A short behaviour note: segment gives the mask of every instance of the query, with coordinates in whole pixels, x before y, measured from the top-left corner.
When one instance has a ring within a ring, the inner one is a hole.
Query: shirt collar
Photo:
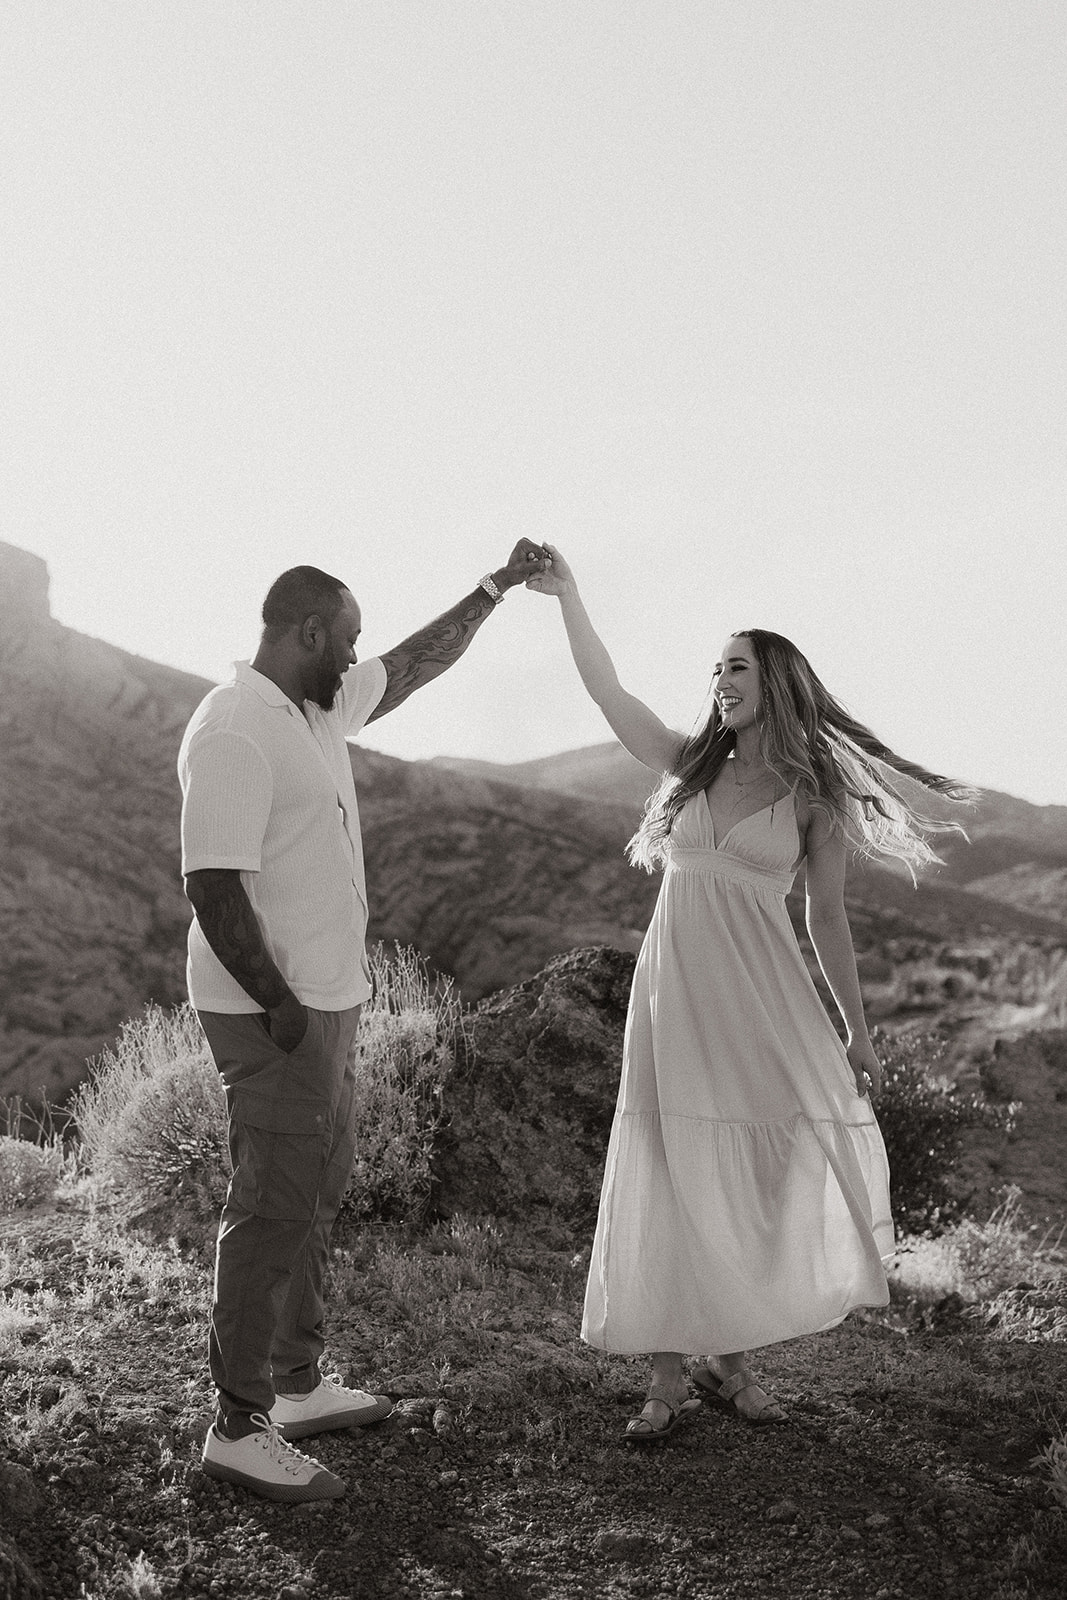
[[[235,680],[252,690],[267,704],[275,707],[284,708],[297,715],[301,714],[299,709],[274,681],[259,672],[246,659],[234,662]]]

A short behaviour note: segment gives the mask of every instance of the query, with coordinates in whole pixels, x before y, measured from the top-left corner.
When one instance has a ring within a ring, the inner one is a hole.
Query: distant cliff
[[[184,944],[189,914],[179,878],[177,752],[184,724],[210,684],[64,628],[49,613],[47,567],[36,556],[0,543],[0,1096],[59,1097],[83,1076],[85,1065],[150,998],[167,1006],[184,997]],[[370,938],[414,945],[473,1001],[532,976],[557,954],[592,944],[636,952],[657,891],[657,880],[627,866],[622,849],[639,816],[649,777],[617,745],[607,744],[512,768],[460,761],[404,762],[354,746],[372,907]],[[970,827],[974,845],[952,845],[946,868],[914,890],[907,880],[875,868],[853,874],[847,894],[871,1017],[892,1026],[943,1026],[967,1056],[978,1054],[996,1036],[1067,1025],[1067,807],[1031,807],[1008,796],[986,795]]]

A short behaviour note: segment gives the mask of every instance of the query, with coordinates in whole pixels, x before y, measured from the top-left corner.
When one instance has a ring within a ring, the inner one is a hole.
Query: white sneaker
[[[271,1500],[289,1502],[317,1501],[338,1498],[346,1492],[344,1482],[320,1463],[297,1450],[284,1439],[279,1429],[260,1413],[251,1419],[260,1425],[256,1432],[234,1441],[226,1440],[212,1426],[205,1440],[202,1459],[203,1469],[207,1476],[243,1486]]]
[[[383,1420],[392,1410],[392,1402],[388,1397],[344,1387],[338,1375],[323,1378],[313,1391],[303,1396],[278,1396],[270,1413],[270,1420],[285,1440],[298,1439],[325,1431],[367,1425]]]

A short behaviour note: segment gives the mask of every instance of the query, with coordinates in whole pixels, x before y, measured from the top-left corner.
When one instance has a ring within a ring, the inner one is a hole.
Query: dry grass
[[[1067,1513],[1067,1432],[1063,1435],[1052,1439],[1034,1459],[1032,1465],[1044,1468],[1048,1474],[1053,1495],[1060,1507]]]
[[[1040,1230],[1026,1222],[1020,1190],[1010,1186],[985,1222],[968,1216],[938,1235],[906,1238],[900,1246],[891,1274],[891,1284],[897,1294],[924,1306],[956,1294],[971,1305],[987,1301],[1019,1284],[1058,1281],[1064,1277],[1063,1230]]]
[[[32,1207],[54,1200],[64,1171],[63,1149],[55,1144],[42,1146],[23,1139],[0,1135],[0,1213]]]

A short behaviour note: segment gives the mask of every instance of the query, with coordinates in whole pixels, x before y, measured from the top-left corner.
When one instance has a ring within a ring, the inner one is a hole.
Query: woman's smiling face
[[[721,659],[714,668],[713,677],[714,692],[724,726],[731,728],[736,732],[755,723],[760,711],[760,673],[751,639],[743,636],[732,636],[726,641]]]

